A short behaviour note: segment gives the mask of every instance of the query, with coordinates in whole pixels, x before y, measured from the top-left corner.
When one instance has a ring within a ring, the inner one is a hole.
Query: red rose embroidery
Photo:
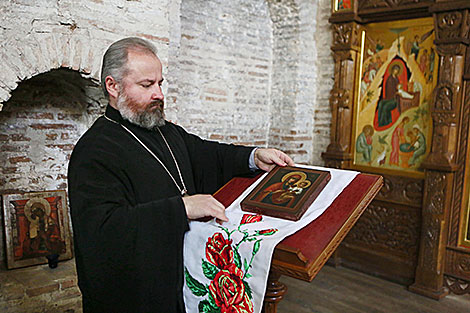
[[[226,240],[221,233],[215,233],[212,237],[208,238],[206,245],[206,257],[208,261],[216,266],[221,269],[223,269],[234,262],[234,253],[231,246],[233,240]]]
[[[241,221],[240,225],[252,223],[259,222],[262,220],[262,215],[258,215],[244,214]]]
[[[257,231],[258,236],[259,235],[266,235],[264,236],[272,235],[278,231],[278,229],[272,228],[270,229],[268,229]]]
[[[233,264],[232,264],[226,268],[222,270],[215,276],[214,280],[210,283],[209,290],[217,306],[221,308],[221,313],[253,313],[253,306],[248,296],[245,291],[245,286],[242,280],[243,272]]]

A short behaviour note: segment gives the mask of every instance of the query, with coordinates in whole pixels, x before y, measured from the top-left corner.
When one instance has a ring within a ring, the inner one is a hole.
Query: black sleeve
[[[191,161],[196,189],[198,193],[213,193],[235,176],[250,174],[249,163],[249,156],[254,147],[239,146],[231,144],[220,143],[213,141],[204,140],[194,135],[186,133],[184,130],[180,129],[183,134],[190,157]]]

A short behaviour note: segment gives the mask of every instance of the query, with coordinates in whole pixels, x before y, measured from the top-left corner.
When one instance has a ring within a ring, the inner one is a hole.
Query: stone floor
[[[0,271],[0,312],[4,313],[17,312],[32,312],[37,313],[48,312],[65,312],[70,313],[77,312],[81,312],[81,295],[77,285],[75,266],[74,260],[60,262],[57,268],[51,270],[47,264],[26,268]]]

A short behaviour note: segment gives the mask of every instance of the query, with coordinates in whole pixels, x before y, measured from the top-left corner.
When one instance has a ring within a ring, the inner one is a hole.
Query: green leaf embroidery
[[[214,265],[208,262],[203,259],[202,262],[202,266],[203,272],[206,278],[213,280],[218,272],[219,272],[218,268]]]
[[[245,272],[247,272],[249,267],[247,260],[248,259],[244,259],[244,268]]]
[[[259,251],[260,247],[260,245],[261,239],[260,239],[256,241],[253,247],[253,251],[252,254],[254,255]]]
[[[252,275],[248,273],[246,273],[245,277],[248,278],[252,277]]]
[[[240,269],[242,268],[241,265],[241,258],[239,253],[237,249],[233,249],[234,255],[234,262],[236,266]]]
[[[186,283],[188,287],[195,296],[203,296],[207,294],[208,293],[207,288],[207,287],[192,277],[186,267],[185,268],[185,273]]]
[[[200,313],[220,313],[220,308],[213,308],[208,300],[203,300],[201,301],[200,301],[198,306],[199,312]]]
[[[211,293],[209,292],[208,296],[209,300],[209,304],[215,309],[219,309],[219,308],[216,303]]]
[[[249,298],[249,299],[253,299],[252,292],[250,285],[245,281],[243,279],[243,283],[245,287],[245,291]]]

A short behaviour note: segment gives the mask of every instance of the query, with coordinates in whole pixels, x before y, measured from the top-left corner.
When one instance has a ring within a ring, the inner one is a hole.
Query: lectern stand
[[[305,227],[294,234],[287,237],[276,246],[273,257],[264,302],[264,313],[275,313],[279,302],[287,290],[286,286],[279,281],[280,275],[285,275],[311,282],[316,275],[344,238],[379,191],[383,184],[382,176],[366,174],[358,174],[353,180],[340,194],[322,215]],[[238,177],[233,179],[213,195],[227,207],[248,187],[258,178],[244,178]]]

